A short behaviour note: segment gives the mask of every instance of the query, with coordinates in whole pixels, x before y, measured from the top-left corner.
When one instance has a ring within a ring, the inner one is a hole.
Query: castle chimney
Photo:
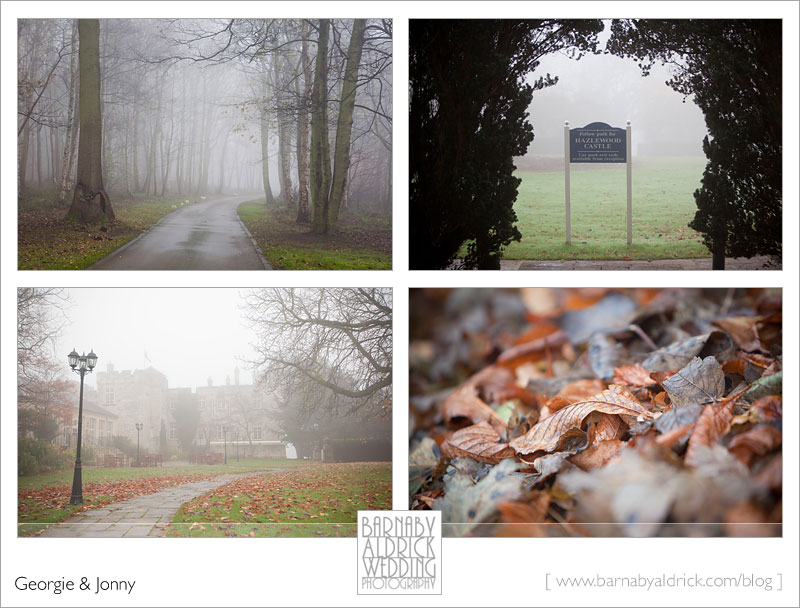
[[[207,383],[208,387],[212,387],[213,385],[212,379],[210,375],[207,380]]]
[[[235,384],[238,386],[240,382],[239,377],[240,371],[238,367],[239,366],[236,366],[234,372]]]

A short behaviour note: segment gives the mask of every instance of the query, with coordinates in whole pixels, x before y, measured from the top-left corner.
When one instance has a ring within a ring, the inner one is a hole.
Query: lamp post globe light
[[[74,349],[68,356],[68,361],[69,365],[75,373],[79,374],[80,378],[79,408],[78,421],[76,451],[76,456],[71,495],[69,504],[74,505],[83,504],[82,487],[81,441],[82,439],[82,416],[83,396],[84,378],[87,373],[91,373],[95,367],[98,359],[97,355],[91,350],[89,354],[79,355]]]
[[[136,422],[135,427],[137,431],[137,453],[136,466],[138,467],[140,466],[139,447],[139,436],[140,432],[143,428],[143,424],[141,423],[137,423]]]

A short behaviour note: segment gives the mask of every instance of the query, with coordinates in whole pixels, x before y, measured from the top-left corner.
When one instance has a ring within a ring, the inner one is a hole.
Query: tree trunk
[[[333,177],[328,212],[328,230],[332,228],[337,222],[339,211],[343,203],[350,160],[350,145],[359,66],[363,48],[366,19],[354,19],[352,35],[350,41],[342,91],[336,134]]]
[[[328,42],[330,22],[326,19],[319,19],[319,36],[312,96],[311,144],[310,157],[310,181],[312,205],[312,212],[311,231],[317,233],[327,233],[327,205],[330,188],[330,155],[328,139],[327,96]]]
[[[289,142],[290,136],[290,124],[287,105],[285,101],[286,97],[282,80],[282,73],[279,66],[280,56],[276,56],[273,60],[274,89],[279,92],[274,97],[278,127],[279,159],[279,177],[281,192],[281,198],[284,204],[290,209],[294,206],[292,182],[291,178],[290,146]]]
[[[133,159],[133,183],[134,191],[139,192],[140,188],[138,164],[139,146],[139,110],[138,95],[134,93],[134,98],[133,102],[134,106],[133,127],[133,147],[132,151]]]
[[[99,19],[80,19],[78,24],[80,48],[79,53],[80,88],[80,125],[81,133],[78,160],[77,179],[72,204],[66,217],[81,221],[94,221],[100,219],[114,219],[114,214],[109,197],[104,189],[102,170],[102,129],[100,105]]]
[[[267,71],[265,63],[262,57],[261,62],[263,84],[262,99],[259,107],[260,113],[261,146],[262,158],[262,178],[265,195],[265,200],[266,204],[271,206],[275,205],[275,200],[271,189],[269,171],[269,113]]]
[[[130,175],[129,168],[130,170],[129,157],[130,136],[131,124],[129,119],[125,126],[124,155],[124,181],[126,194],[129,199],[132,198],[132,194],[130,184]]]
[[[42,126],[38,125],[36,132],[36,138],[35,142],[36,146],[36,177],[37,187],[41,190],[43,181],[42,178],[42,157],[41,150],[42,146],[41,139],[41,134]]]
[[[72,35],[72,51],[70,63],[70,74],[69,97],[67,111],[67,119],[64,144],[61,175],[58,187],[58,203],[61,207],[66,204],[66,196],[71,168],[72,134],[74,117],[75,95],[76,82],[75,65],[75,52],[77,33],[77,24],[73,24]]]
[[[712,254],[712,270],[725,270],[725,259],[726,259],[724,247],[720,248],[716,247]]]
[[[309,180],[308,117],[309,99],[312,84],[311,63],[308,56],[308,45],[309,23],[304,19],[301,26],[302,47],[301,56],[301,66],[303,77],[303,89],[299,99],[298,120],[297,149],[299,190],[298,201],[298,211],[296,223],[301,224],[308,224],[310,217],[308,196]]]

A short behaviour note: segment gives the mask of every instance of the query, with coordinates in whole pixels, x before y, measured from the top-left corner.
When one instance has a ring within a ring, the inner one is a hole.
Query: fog
[[[301,139],[309,137],[309,125],[300,123],[300,115],[310,116],[314,60],[317,48],[317,20],[226,19],[176,20],[142,19],[99,20],[103,175],[106,190],[123,196],[138,193],[155,196],[176,195],[190,199],[218,193],[260,192],[290,205],[297,200],[307,150],[301,150]],[[79,108],[77,21],[72,19],[22,20],[18,22],[19,79],[18,98],[19,191],[59,189],[61,202],[74,188]],[[345,202],[390,208],[391,174],[391,26],[381,21],[367,21],[348,151],[350,160]],[[327,68],[327,91],[323,91],[330,140],[334,140],[352,20],[331,20],[331,48]]]
[[[68,289],[69,304],[64,313],[70,321],[57,341],[55,357],[63,361],[67,371],[67,355],[74,347],[80,354],[93,349],[98,356],[97,369],[104,372],[111,363],[117,371],[143,369],[151,366],[166,375],[170,388],[205,386],[209,376],[215,385],[225,384],[227,378],[234,382],[234,369],[239,366],[241,384],[249,384],[253,377],[244,359],[254,359],[254,352],[250,345],[254,335],[242,318],[240,293],[238,289],[135,289]],[[88,374],[85,382],[95,387],[94,374]]]
[[[683,96],[664,84],[671,76],[669,69],[659,64],[654,65],[649,76],[643,77],[635,61],[608,55],[584,55],[578,62],[559,52],[544,57],[540,64],[527,79],[530,84],[543,75],[548,74],[559,77],[559,82],[554,86],[535,92],[529,110],[529,120],[534,128],[535,138],[528,150],[528,155],[564,155],[564,122],[569,120],[570,128],[582,127],[592,122],[604,122],[618,128],[624,128],[629,119],[632,124],[633,156],[702,156],[702,139],[707,133],[702,112],[689,97],[685,102]],[[601,49],[610,35],[610,22],[606,21],[606,30],[599,35]]]

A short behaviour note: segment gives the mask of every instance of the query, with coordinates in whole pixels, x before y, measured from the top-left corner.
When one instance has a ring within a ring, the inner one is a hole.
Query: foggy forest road
[[[146,233],[88,267],[93,270],[258,270],[271,269],[240,221],[236,209],[240,203],[254,198],[253,194],[245,196],[223,196],[182,207],[166,216]]]

